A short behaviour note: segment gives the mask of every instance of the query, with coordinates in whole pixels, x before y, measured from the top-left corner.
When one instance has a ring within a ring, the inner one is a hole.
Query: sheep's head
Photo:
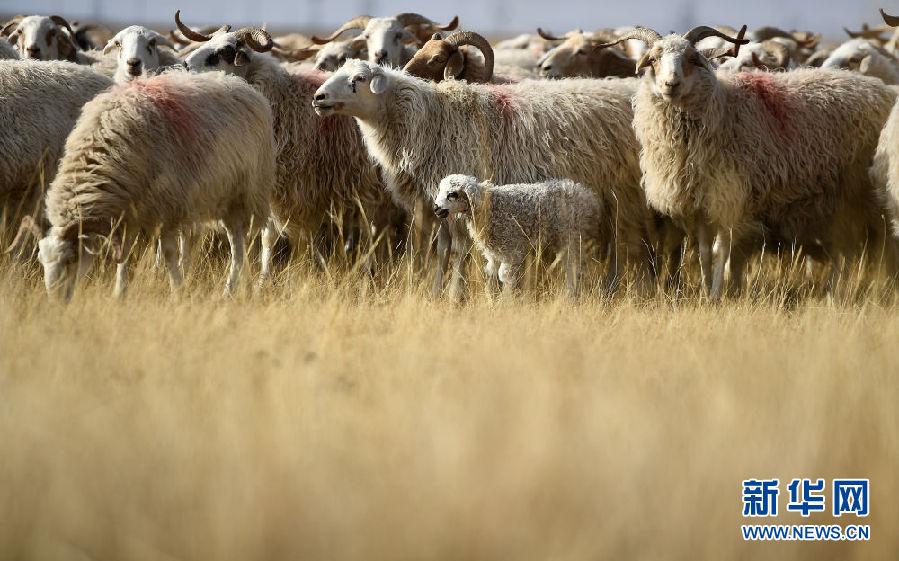
[[[880,56],[892,58],[867,40],[858,38],[847,41],[834,50],[820,67],[828,69],[844,69],[870,75]]]
[[[738,56],[729,59],[720,64],[719,69],[735,72],[739,72],[745,70],[762,69],[766,70],[787,69],[791,67],[791,56],[788,47],[783,43],[774,39],[751,43],[742,48]]]
[[[94,256],[99,250],[99,243],[103,236],[109,236],[112,257],[117,262],[122,262],[123,258],[121,233],[113,231],[111,222],[103,220],[86,220],[82,222],[74,222],[65,227],[53,227],[48,235],[39,241],[39,259],[43,267],[45,284],[49,297],[59,297],[67,302],[71,297],[77,282],[90,269]]]
[[[324,40],[313,36],[312,41],[318,44],[324,44],[334,40],[345,31],[352,29],[362,29],[362,33],[351,42],[352,46],[359,50],[366,47],[369,61],[380,65],[399,66],[403,64],[403,53],[407,44],[420,44],[435,32],[455,29],[458,23],[457,17],[447,25],[442,26],[419,14],[411,13],[403,13],[394,17],[376,18],[369,16],[359,16],[346,23]]]
[[[263,29],[252,27],[245,27],[231,32],[229,26],[224,26],[211,35],[205,35],[192,30],[180,22],[180,9],[175,16],[176,24],[185,37],[203,44],[191,52],[184,60],[184,65],[192,72],[201,72],[219,70],[245,78],[248,67],[258,53],[266,53],[274,47],[274,43],[270,35]]]
[[[473,189],[480,189],[480,182],[476,177],[460,174],[451,174],[442,179],[439,186],[433,209],[436,216],[440,218],[446,218],[451,215],[471,215],[471,208],[470,194]]]
[[[129,81],[161,66],[159,48],[162,46],[174,49],[174,45],[170,40],[157,32],[141,26],[134,25],[119,31],[105,46],[103,53],[107,54],[116,49],[118,50],[116,72],[114,77],[117,82]]]
[[[378,113],[382,103],[381,96],[388,90],[391,78],[389,74],[377,64],[361,60],[351,59],[318,88],[314,95],[312,105],[318,116],[328,116],[332,114],[344,114],[364,119],[370,118]]]
[[[459,31],[444,39],[440,33],[435,33],[432,37],[413,57],[404,67],[404,71],[414,76],[435,81],[440,81],[444,79],[459,79],[464,78],[470,81],[483,83],[492,79],[494,55],[489,43],[483,36],[469,31]],[[466,45],[472,45],[479,49],[484,57],[484,68],[466,68],[466,55],[460,48]]]
[[[612,39],[608,37],[593,37],[577,29],[561,37],[552,36],[538,28],[539,35],[547,40],[564,41],[546,54],[537,62],[539,76],[554,79],[568,77],[598,77],[632,75],[634,71],[634,61],[605,41]]]
[[[64,60],[75,61],[78,48],[74,37],[74,33],[66,20],[58,15],[48,16],[29,16],[17,21],[13,20],[4,27],[2,33],[8,36],[10,42],[17,47],[22,57],[40,60]]]
[[[734,44],[733,55],[737,55],[739,46],[749,41],[741,39],[745,29],[745,25],[737,38],[733,38],[711,27],[700,25],[682,36],[675,33],[663,37],[651,29],[639,27],[625,34],[615,42],[602,45],[609,46],[628,39],[641,39],[649,45],[649,49],[636,64],[637,73],[643,68],[647,68],[647,78],[652,81],[654,92],[665,100],[675,102],[689,95],[696,84],[716,80],[714,69],[708,60],[721,56],[723,52],[702,52],[695,47],[696,42],[710,36],[716,36]]]
[[[321,46],[315,56],[315,68],[318,70],[331,72],[335,71],[343,65],[348,59],[355,58],[367,59],[368,55],[367,50],[364,43],[352,41],[334,41]]]

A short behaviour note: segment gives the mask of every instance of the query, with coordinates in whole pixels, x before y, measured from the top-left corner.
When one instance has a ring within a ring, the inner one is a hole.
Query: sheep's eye
[[[402,38],[402,33],[397,32],[395,36],[395,40],[398,41]]]
[[[120,48],[121,46],[121,45],[120,41],[116,41],[115,40],[114,45],[116,48]]]
[[[585,51],[584,53],[583,49],[578,49],[575,54],[578,55],[585,55]]]
[[[219,62],[219,54],[217,53],[212,53],[207,57],[206,61],[206,65],[209,66],[217,66]]]
[[[458,193],[454,191],[453,192],[449,192],[447,195],[447,199],[450,200],[454,200],[458,199]]]
[[[366,80],[366,76],[363,75],[359,75],[354,78],[354,82],[365,82]]]
[[[346,60],[346,56],[342,55],[337,59],[337,62],[342,65]]]

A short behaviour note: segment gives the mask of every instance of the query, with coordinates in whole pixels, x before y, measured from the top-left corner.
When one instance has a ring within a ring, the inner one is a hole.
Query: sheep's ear
[[[102,52],[105,55],[110,53],[113,49],[117,47],[116,42],[116,38],[113,38],[108,41]]]
[[[448,57],[447,64],[444,70],[444,79],[456,79],[461,75],[464,69],[464,55],[458,50],[456,50]]]
[[[250,58],[247,52],[243,49],[238,49],[235,54],[234,61],[234,66],[241,66],[249,62]]]
[[[82,248],[88,253],[96,256],[101,252],[103,236],[94,234],[80,236],[80,243]],[[108,239],[110,250],[109,254],[116,263],[121,263],[123,259],[123,252],[122,235],[118,230],[110,234]]]
[[[872,57],[870,56],[865,56],[860,63],[858,71],[861,74],[867,74],[870,68]]]
[[[55,30],[51,30],[48,35],[48,44],[51,40],[50,34],[56,34],[60,55],[66,60],[70,62],[77,62],[77,53],[78,49],[68,34],[64,32],[56,32]]]
[[[380,73],[376,73],[370,81],[370,89],[373,94],[379,95],[385,92],[387,88],[387,77]]]
[[[650,65],[650,53],[649,51],[643,55],[636,64],[636,73],[640,74],[639,73],[641,69]]]

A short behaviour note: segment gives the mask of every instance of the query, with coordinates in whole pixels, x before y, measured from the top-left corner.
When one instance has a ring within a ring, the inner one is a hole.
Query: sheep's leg
[[[510,296],[513,294],[517,287],[521,265],[520,263],[514,263],[504,262],[500,264],[498,272],[499,279],[503,286],[503,296]]]
[[[470,256],[471,244],[467,236],[461,235],[457,234],[452,236],[452,245],[456,253],[453,264],[452,276],[449,291],[449,297],[451,301],[459,301],[464,295],[465,278],[464,277],[464,270]]]
[[[727,295],[730,297],[735,297],[741,294],[745,280],[745,266],[748,260],[750,249],[744,244],[739,247],[735,247],[731,250],[730,257],[730,277],[727,289]]]
[[[224,292],[224,296],[229,297],[233,295],[236,286],[239,280],[241,271],[245,257],[245,239],[247,232],[247,228],[242,224],[237,224],[233,223],[225,226],[231,250],[231,261],[229,275]]]
[[[620,246],[616,241],[609,244],[609,264],[605,284],[607,294],[610,298],[616,292],[620,282],[621,250]]]
[[[666,251],[666,288],[669,293],[676,297],[681,285],[681,274],[683,266],[683,261],[685,249],[686,235],[683,231],[671,224],[667,224],[666,227],[664,244]]]
[[[159,245],[163,254],[169,277],[170,287],[173,293],[177,292],[182,286],[182,277],[178,262],[178,246],[183,240],[183,236],[179,234],[177,235],[173,232],[163,232],[160,237],[159,241]]]
[[[486,256],[487,262],[485,268],[485,274],[488,292],[491,296],[491,297],[495,295],[498,289],[497,277],[498,271],[496,260],[492,255],[488,254]]]
[[[725,279],[725,270],[727,262],[730,256],[732,242],[729,233],[721,231],[718,235],[715,243],[714,260],[714,267],[711,291],[710,290],[709,298],[714,301],[719,300],[721,297]]]
[[[261,271],[258,284],[259,288],[263,288],[267,283],[271,275],[273,249],[279,238],[279,232],[270,218],[266,223],[262,230],[261,237]]]
[[[696,232],[696,238],[700,261],[701,281],[707,295],[711,294],[712,282],[712,245],[713,241],[709,226],[704,224],[697,227]]]
[[[180,256],[177,263],[182,275],[186,276],[188,272],[190,265],[191,250],[195,239],[192,228],[180,231],[178,238],[178,247]]]
[[[437,297],[442,293],[444,273],[448,266],[452,243],[452,235],[447,224],[443,222],[438,225],[437,240],[437,269],[432,290],[432,296]]]
[[[583,274],[585,263],[582,247],[579,240],[572,240],[568,245],[566,249],[566,282],[568,291],[570,298],[575,299],[579,297],[581,288],[583,281]]]

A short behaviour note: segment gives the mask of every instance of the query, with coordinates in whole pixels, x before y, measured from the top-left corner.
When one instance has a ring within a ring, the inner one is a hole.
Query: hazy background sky
[[[560,33],[576,27],[587,29],[641,24],[665,32],[673,29],[681,31],[698,24],[725,24],[737,27],[745,22],[751,28],[767,24],[822,32],[829,38],[843,38],[842,27],[859,28],[862,22],[880,24],[877,7],[883,7],[890,13],[899,13],[899,1],[845,0],[758,0],[738,2],[717,0],[635,0],[554,2],[550,0],[456,0],[452,2],[406,2],[398,0],[173,0],[0,0],[0,13],[59,14],[70,19],[96,20],[119,23],[146,23],[165,28],[173,27],[172,18],[176,9],[182,9],[182,19],[190,25],[218,24],[227,23],[235,25],[268,23],[273,30],[331,28],[358,14],[387,15],[408,11],[419,12],[439,21],[447,21],[456,13],[467,30],[507,33],[531,31],[538,25]]]

